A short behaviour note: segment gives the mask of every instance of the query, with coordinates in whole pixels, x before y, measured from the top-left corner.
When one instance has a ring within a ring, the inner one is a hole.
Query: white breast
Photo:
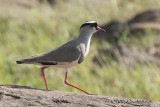
[[[86,44],[86,50],[84,54],[84,58],[85,57],[88,55],[90,47],[90,43],[91,39],[89,39]]]

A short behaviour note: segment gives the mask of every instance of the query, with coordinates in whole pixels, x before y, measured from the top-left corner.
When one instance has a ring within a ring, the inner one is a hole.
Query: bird
[[[48,89],[47,83],[44,71],[46,68],[51,67],[64,68],[66,72],[65,75],[64,83],[67,85],[77,89],[87,94],[92,94],[88,92],[74,85],[73,85],[67,81],[68,73],[70,68],[77,65],[82,63],[86,57],[88,55],[90,46],[91,38],[94,33],[98,31],[102,31],[106,32],[105,30],[98,26],[97,22],[95,21],[85,21],[80,27],[80,32],[78,37],[68,42],[53,49],[49,51],[39,54],[34,55],[26,58],[22,59],[16,61],[17,64],[32,64],[41,66],[41,70],[46,88],[47,91]]]

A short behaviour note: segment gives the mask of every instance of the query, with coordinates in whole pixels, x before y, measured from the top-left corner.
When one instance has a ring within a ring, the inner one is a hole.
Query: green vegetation
[[[24,85],[29,86],[35,88],[46,89],[41,75],[40,68],[34,65],[16,65],[15,62],[18,59],[30,56],[31,55],[44,52],[49,50],[61,44],[78,36],[79,31],[79,27],[84,21],[89,20],[96,20],[99,24],[103,24],[111,20],[116,19],[123,21],[125,21],[141,11],[148,9],[160,8],[160,4],[159,0],[136,0],[132,1],[128,0],[106,0],[98,1],[94,0],[91,2],[81,0],[57,1],[53,8],[48,5],[33,6],[33,7],[28,9],[21,7],[23,9],[16,8],[12,8],[7,11],[0,10],[0,84],[12,84]],[[146,99],[160,101],[160,70],[159,66],[152,64],[135,65],[132,69],[122,63],[120,64],[116,62],[111,60],[111,63],[103,67],[100,67],[92,64],[93,53],[92,52],[103,46],[97,44],[96,40],[93,40],[91,44],[91,52],[84,62],[80,65],[76,67],[71,68],[68,79],[70,82],[78,86],[87,91],[98,94],[108,96],[125,97]],[[64,79],[65,72],[61,69],[53,68],[48,68],[45,72],[47,79],[48,85],[50,90],[55,90],[75,92],[82,93],[77,90],[67,86],[63,83]],[[148,45],[152,45],[154,41],[152,41],[155,36],[155,32],[148,32],[146,38],[142,40],[136,39],[128,39],[124,37],[121,41],[126,43],[129,45],[135,45],[140,48],[144,48]],[[104,44],[109,46],[110,44],[105,42]]]

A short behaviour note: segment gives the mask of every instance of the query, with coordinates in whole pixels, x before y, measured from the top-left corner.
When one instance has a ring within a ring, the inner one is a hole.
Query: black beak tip
[[[106,32],[106,30],[102,29],[102,31]]]

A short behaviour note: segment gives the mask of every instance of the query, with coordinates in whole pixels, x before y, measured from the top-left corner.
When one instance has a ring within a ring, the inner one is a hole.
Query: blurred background
[[[59,45],[64,43],[77,37],[79,33],[79,27],[83,22],[93,20],[97,21],[99,25],[107,31],[107,33],[97,32],[92,38],[90,53],[81,65],[71,68],[69,74],[68,81],[73,84],[78,86],[85,90],[99,95],[120,97],[148,99],[151,100],[160,101],[160,0],[0,0],[0,84],[23,85],[35,88],[45,89],[45,87],[39,66],[33,65],[15,65],[16,60],[47,51],[52,49]],[[50,90],[55,90],[81,93],[81,92],[64,84],[64,79],[65,73],[63,69],[49,68],[45,71],[48,84]]]

